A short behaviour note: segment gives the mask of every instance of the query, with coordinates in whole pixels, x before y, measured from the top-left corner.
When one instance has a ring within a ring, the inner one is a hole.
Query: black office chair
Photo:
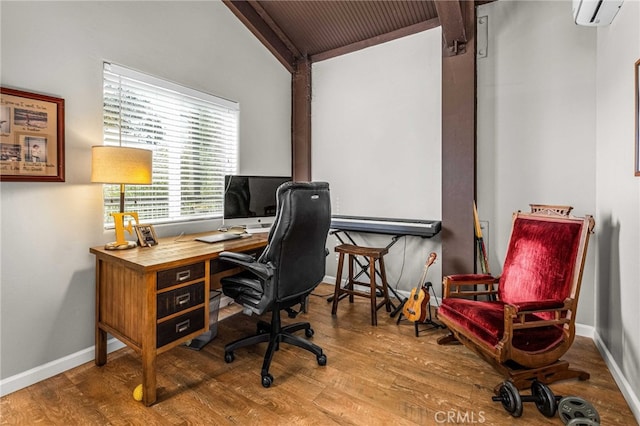
[[[314,333],[309,323],[304,322],[283,326],[281,322],[280,310],[286,310],[291,318],[299,313],[292,308],[298,304],[305,306],[306,298],[322,280],[325,274],[326,242],[331,220],[329,185],[323,182],[300,183],[286,182],[279,187],[276,194],[277,202],[276,217],[268,238],[268,245],[258,259],[246,254],[229,252],[222,252],[219,258],[245,268],[241,273],[221,279],[223,293],[258,315],[272,311],[271,323],[259,321],[257,334],[230,343],[225,346],[225,360],[228,364],[234,360],[234,349],[269,341],[261,372],[263,387],[269,387],[273,381],[269,368],[275,351],[279,349],[280,342],[288,343],[307,350],[315,354],[319,365],[325,365],[327,360],[321,348],[291,333],[304,329],[306,337],[311,337]]]

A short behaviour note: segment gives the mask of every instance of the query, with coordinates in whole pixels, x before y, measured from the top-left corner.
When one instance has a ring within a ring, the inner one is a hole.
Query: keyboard
[[[242,238],[242,234],[228,233],[216,233],[218,234],[213,234],[205,236],[197,237],[195,241],[199,241],[207,243],[213,243],[231,240]]]
[[[246,233],[249,234],[266,233],[270,232],[271,227],[250,227],[252,228],[247,227],[245,230]]]

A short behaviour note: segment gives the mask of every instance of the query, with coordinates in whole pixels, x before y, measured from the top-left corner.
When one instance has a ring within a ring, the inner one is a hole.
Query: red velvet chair
[[[443,344],[457,340],[475,351],[521,389],[530,387],[533,378],[548,384],[559,380],[573,378],[588,380],[588,372],[571,369],[568,363],[560,359],[570,347],[574,339],[576,310],[589,238],[595,223],[591,216],[580,218],[569,216],[570,209],[561,213],[553,209],[534,209],[534,213],[514,213],[511,235],[501,276],[495,277],[486,274],[454,275],[445,277],[443,281],[443,299],[437,314],[439,320],[449,328],[451,334],[440,339],[438,343]]]

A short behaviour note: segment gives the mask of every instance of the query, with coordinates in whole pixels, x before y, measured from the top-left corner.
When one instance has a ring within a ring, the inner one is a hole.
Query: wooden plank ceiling
[[[243,23],[267,46],[289,71],[294,72],[297,64],[302,61],[314,62],[351,52],[442,25],[445,46],[456,46],[464,43],[466,37],[462,23],[460,2],[449,0],[247,0],[224,0],[224,2]]]

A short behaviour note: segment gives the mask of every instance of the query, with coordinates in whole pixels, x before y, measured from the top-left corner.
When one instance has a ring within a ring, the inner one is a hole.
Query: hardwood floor
[[[132,399],[132,391],[141,381],[141,359],[135,352],[126,348],[110,354],[106,366],[98,367],[91,362],[4,397],[0,401],[0,424],[85,425],[125,424],[156,425],[191,424],[364,425],[511,424],[563,425],[558,417],[548,419],[538,412],[533,403],[524,403],[524,415],[517,420],[505,412],[500,403],[491,402],[492,390],[503,379],[477,356],[463,346],[437,346],[436,339],[446,331],[430,329],[415,337],[412,323],[404,322],[399,325],[383,311],[379,311],[377,328],[370,325],[368,299],[358,298],[351,306],[347,300],[340,301],[336,318],[330,315],[331,307],[324,298],[332,292],[333,286],[321,285],[310,300],[309,313],[299,315],[297,319],[310,320],[315,331],[313,341],[322,347],[328,358],[327,366],[318,366],[314,355],[283,343],[275,356],[270,371],[275,379],[270,389],[262,388],[260,377],[264,345],[236,351],[234,363],[226,364],[223,359],[224,343],[254,332],[256,317],[238,315],[220,323],[217,338],[199,352],[180,346],[158,357],[158,402],[149,408]],[[604,425],[619,424],[632,425],[637,423],[591,339],[578,337],[565,359],[591,373],[589,381],[566,381],[550,386],[555,394],[580,396],[596,406]]]

